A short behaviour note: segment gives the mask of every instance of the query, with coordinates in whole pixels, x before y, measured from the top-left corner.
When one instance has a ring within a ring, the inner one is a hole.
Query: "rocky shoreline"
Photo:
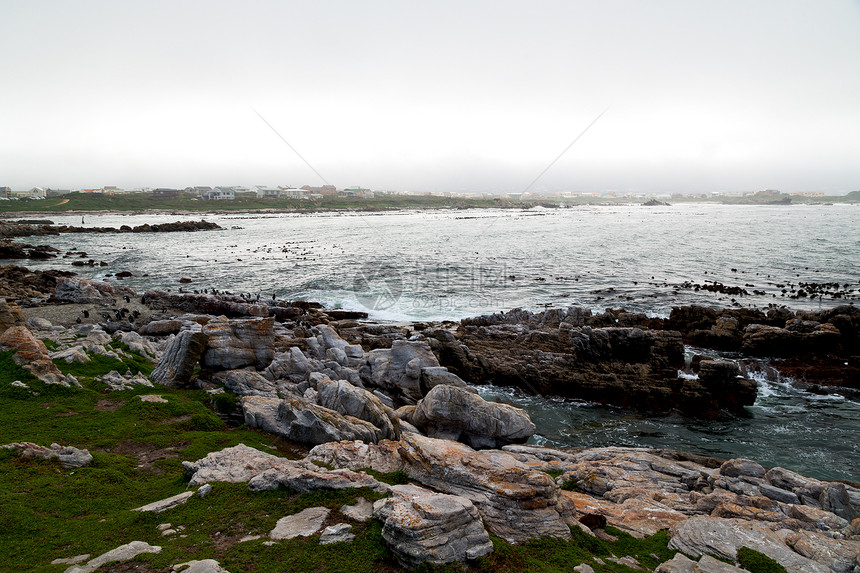
[[[363,314],[328,310],[310,303],[252,299],[240,296],[150,291],[141,295],[120,284],[86,280],[58,273],[32,273],[20,267],[2,267],[6,299],[0,299],[0,346],[16,350],[13,360],[45,384],[74,388],[80,381],[56,368],[58,361],[87,363],[95,356],[141,356],[156,364],[150,376],[112,371],[98,378],[107,391],[169,388],[236,397],[235,407],[222,418],[313,449],[300,460],[289,460],[245,446],[233,446],[183,464],[190,487],[218,487],[219,482],[248,483],[249,491],[370,489],[385,495],[364,512],[382,523],[382,538],[401,566],[471,562],[493,551],[490,534],[515,545],[539,538],[571,539],[574,531],[610,541],[607,525],[639,538],[668,530],[670,548],[683,552],[653,571],[743,571],[725,563],[714,570],[713,557],[738,563],[740,549],[748,548],[770,557],[789,571],[860,572],[860,488],[854,484],[822,481],[743,459],[719,460],[674,451],[615,447],[561,450],[524,445],[537,429],[523,409],[482,399],[472,386],[490,381],[536,393],[580,398],[658,412],[674,410],[705,417],[724,411],[740,411],[755,400],[756,383],[743,375],[734,362],[694,359],[697,375],[682,376],[685,343],[760,356],[814,356],[823,361],[842,361],[846,372],[856,372],[860,311],[849,305],[818,313],[764,312],[678,307],[667,320],[616,310],[598,314],[576,308],[535,313],[518,310],[442,324],[391,325],[366,322]],[[73,451],[12,443],[8,447],[38,455],[87,459]],[[322,535],[350,542],[346,523],[329,526]],[[410,484],[388,485],[372,476],[392,473],[405,474]],[[273,540],[286,538],[287,522],[268,535]],[[13,301],[18,297],[32,305],[23,309]],[[857,383],[847,375],[844,386]]]

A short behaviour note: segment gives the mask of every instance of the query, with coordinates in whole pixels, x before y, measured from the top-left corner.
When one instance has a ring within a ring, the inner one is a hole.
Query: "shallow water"
[[[371,318],[405,320],[454,319],[518,307],[539,310],[548,306],[622,307],[665,317],[673,306],[694,303],[720,306],[784,304],[796,309],[818,309],[856,301],[860,284],[860,206],[729,206],[704,204],[649,208],[638,206],[589,206],[561,209],[393,212],[384,214],[206,215],[226,229],[218,232],[100,235],[90,234],[24,239],[88,253],[88,258],[109,262],[108,267],[71,267],[71,259],[21,263],[33,268],[67,268],[98,279],[125,269],[139,275],[124,282],[139,291],[154,288],[179,288],[178,279],[186,275],[194,281],[186,289],[205,288],[323,302],[327,306],[369,311]],[[652,416],[580,402],[521,396],[508,389],[483,387],[484,396],[510,401],[526,408],[539,428],[534,442],[558,446],[620,445],[674,448],[719,457],[747,456],[769,466],[781,466],[820,478],[860,481],[860,402],[837,396],[821,396],[795,389],[790,383],[756,374],[760,382],[758,399],[745,416],[703,422],[678,415]],[[85,215],[86,225],[111,226],[149,224],[194,218],[187,215]],[[844,298],[791,299],[790,285],[800,282],[840,282]],[[703,283],[708,280],[745,288],[751,295],[734,296],[682,288],[684,281]],[[80,224],[80,216],[51,217],[58,224]]]

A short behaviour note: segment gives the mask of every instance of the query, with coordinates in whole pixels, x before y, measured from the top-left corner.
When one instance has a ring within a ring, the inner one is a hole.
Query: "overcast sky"
[[[860,189],[860,4],[857,0],[691,1],[380,2],[98,1],[1,1],[0,6],[0,184],[16,188],[45,187],[323,184],[420,191],[522,191],[606,108],[607,112],[532,187],[537,191],[707,192],[763,189],[845,191]],[[314,167],[316,174],[257,116],[255,109]]]

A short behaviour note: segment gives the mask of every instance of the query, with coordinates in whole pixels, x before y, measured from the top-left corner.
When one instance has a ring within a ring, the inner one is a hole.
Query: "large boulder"
[[[273,383],[255,371],[251,370],[230,370],[215,373],[211,379],[214,382],[222,385],[233,393],[240,396],[262,396],[272,398],[278,398],[277,389]]]
[[[429,392],[417,405],[411,417],[411,422],[429,436],[461,441],[475,448],[493,448],[508,444],[525,442],[535,432],[536,428],[525,411],[510,405],[486,401],[478,395],[464,388],[450,385],[439,385],[432,388]]]
[[[323,369],[323,365],[316,360],[309,360],[298,347],[293,346],[287,352],[281,353],[276,353],[275,357],[262,373],[268,380],[288,380],[294,383],[299,383],[307,380],[311,372]]]
[[[246,424],[297,442],[316,445],[332,441],[351,440],[360,440],[366,442],[377,442],[382,438],[381,430],[369,422],[350,416],[344,416],[336,411],[314,404],[299,397],[289,397],[282,399],[268,398],[256,396],[248,396],[243,399],[243,410]]]
[[[221,316],[210,321],[203,327],[202,332],[210,338],[201,358],[202,365],[213,370],[232,370],[252,366],[259,370],[265,369],[274,359],[274,337],[273,330],[274,318],[256,319],[231,319]]]
[[[34,337],[31,331],[25,326],[20,325],[7,328],[0,336],[0,347],[8,347],[17,351],[13,356],[14,361],[42,381],[48,384],[56,384],[69,387],[71,379],[63,375],[53,362],[45,344],[40,340]]]
[[[569,539],[570,531],[562,519],[556,506],[558,501],[558,487],[548,474],[534,470],[502,451],[480,452],[461,443],[431,438],[412,433],[403,435],[399,452],[404,464],[404,469],[411,479],[440,492],[466,497],[476,505],[488,530],[512,543],[547,536]]]
[[[392,397],[396,405],[414,404],[422,398],[421,383],[422,368],[438,367],[439,363],[426,341],[415,341],[395,340],[390,349],[378,349],[367,353],[359,371],[362,383],[366,386],[379,388]]]
[[[423,563],[439,565],[472,559],[491,553],[494,548],[483,525],[478,511],[470,500],[460,496],[437,493],[414,485],[399,485],[391,487],[392,497],[377,501],[374,505],[374,516],[383,522],[382,537],[401,565],[411,569]]]
[[[356,387],[345,380],[339,380],[335,381],[327,379],[317,383],[318,401],[319,405],[336,411],[345,416],[351,416],[370,423],[380,430],[382,438],[395,440],[399,438],[399,420],[392,409],[384,405],[379,398],[367,390]]]
[[[184,387],[188,386],[195,368],[206,347],[209,337],[201,332],[182,331],[169,343],[151,375],[152,381],[158,384],[173,387]]]
[[[282,487],[301,492],[320,490],[337,490],[367,487],[380,491],[387,490],[387,486],[378,482],[367,474],[344,469],[330,470],[320,467],[307,460],[290,460],[259,451],[242,444],[214,452],[194,462],[186,461],[182,463],[186,476],[190,478],[189,487],[195,487],[212,482],[247,483],[252,491],[268,491]]]
[[[127,287],[94,280],[65,277],[58,277],[54,297],[57,301],[72,303],[94,303],[118,301],[126,296],[131,297],[136,296],[135,290]]]

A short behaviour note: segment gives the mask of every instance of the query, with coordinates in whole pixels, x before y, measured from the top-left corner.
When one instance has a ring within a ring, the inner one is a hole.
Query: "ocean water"
[[[154,288],[210,289],[287,299],[315,300],[331,307],[366,311],[376,320],[450,320],[519,307],[533,310],[574,305],[600,310],[623,307],[655,316],[668,316],[672,306],[691,304],[766,308],[775,304],[797,309],[816,309],[860,302],[860,205],[733,206],[698,204],[655,207],[629,205],[517,210],[452,210],[349,214],[207,214],[204,218],[226,228],[217,232],[106,235],[82,234],[23,239],[32,243],[48,243],[64,251],[85,251],[88,258],[109,263],[106,267],[71,267],[74,258],[21,262],[32,268],[66,268],[99,280],[122,270],[136,274],[123,282],[139,291]],[[560,446],[626,445],[675,448],[720,457],[746,456],[770,466],[778,465],[821,478],[860,481],[860,404],[856,396],[821,396],[797,390],[790,381],[759,373],[759,397],[746,415],[707,422],[676,416],[650,416],[585,403],[519,395],[508,389],[484,387],[483,394],[526,407],[539,429],[534,442]],[[152,215],[85,215],[85,226],[139,225],[201,218],[182,214]],[[797,296],[801,283],[828,284],[824,296]],[[692,288],[713,283],[744,289],[747,294],[727,294]],[[80,215],[50,217],[58,224],[80,224]],[[178,285],[179,277],[192,278],[192,284]]]

